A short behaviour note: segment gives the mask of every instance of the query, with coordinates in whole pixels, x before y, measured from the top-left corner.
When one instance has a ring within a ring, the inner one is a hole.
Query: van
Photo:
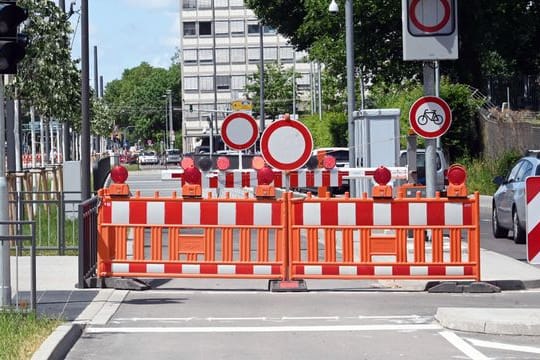
[[[446,158],[444,154],[441,150],[436,150],[436,178],[435,191],[443,192],[445,190],[447,183],[447,176],[448,164]],[[424,185],[426,184],[425,166],[425,149],[417,149],[416,155],[417,167],[417,184]],[[401,150],[400,152],[399,165],[402,166],[407,166],[407,150]]]

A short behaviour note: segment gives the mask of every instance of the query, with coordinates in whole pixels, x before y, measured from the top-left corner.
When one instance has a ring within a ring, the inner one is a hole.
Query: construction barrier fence
[[[279,198],[250,198],[247,193],[243,198],[218,197],[178,197],[175,193],[170,197],[147,197],[112,194],[107,188],[99,192],[97,267],[97,277],[128,277],[171,278],[186,277],[255,278],[285,281],[307,279],[463,279],[480,280],[479,195],[449,198],[437,197],[432,198],[406,197],[401,193],[396,197],[360,197],[320,198],[316,197],[292,198],[292,192],[286,192]]]

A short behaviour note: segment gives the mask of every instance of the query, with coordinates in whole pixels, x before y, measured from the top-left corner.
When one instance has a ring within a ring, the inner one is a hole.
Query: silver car
[[[514,242],[518,244],[522,244],[526,242],[525,185],[525,179],[530,176],[540,176],[540,151],[528,151],[528,155],[522,158],[515,164],[506,177],[498,176],[494,178],[494,181],[499,187],[493,196],[492,209],[492,229],[494,237],[499,238],[507,237],[510,230],[511,231]]]

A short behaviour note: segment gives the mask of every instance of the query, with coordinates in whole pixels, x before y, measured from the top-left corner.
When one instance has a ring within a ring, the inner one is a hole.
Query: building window
[[[216,63],[221,64],[226,63],[227,65],[230,61],[229,53],[229,49],[227,48],[217,48],[216,51]]]
[[[196,9],[197,0],[183,0],[183,9]]]
[[[294,51],[292,47],[281,47],[280,50],[280,59],[285,60],[293,60],[294,55]]]
[[[230,26],[231,34],[234,35],[244,35],[245,31],[244,26],[244,21],[242,20],[234,20],[230,22]]]
[[[197,62],[197,50],[193,49],[188,49],[190,50],[184,50],[183,53],[183,60],[184,64],[196,64]]]
[[[234,63],[245,63],[245,49],[243,48],[231,48],[231,62]]]
[[[212,35],[212,23],[209,21],[203,21],[199,22],[199,35],[201,36],[208,35]]]
[[[300,77],[296,79],[296,83],[298,87],[303,89],[308,88],[309,88],[310,84],[310,74],[308,73],[302,73]]]
[[[229,34],[229,25],[228,21],[216,21],[215,24],[215,30],[216,36],[224,36],[222,35],[228,36]]]
[[[215,8],[227,8],[228,6],[228,0],[214,0],[214,4]]]
[[[258,23],[249,23],[247,28],[248,30],[248,35],[259,35],[259,31],[260,27]]]
[[[184,22],[183,25],[183,35],[186,36],[196,36],[196,23],[194,22]]]
[[[212,49],[199,49],[199,63],[202,64],[209,64],[213,63],[213,53]]]
[[[183,85],[185,91],[197,91],[198,89],[198,78],[196,77],[186,77],[185,76]]]
[[[275,47],[264,47],[264,60],[267,61],[276,61],[277,59],[277,48]]]
[[[275,29],[269,26],[264,26],[263,29],[264,34],[275,34],[278,32]]]
[[[231,79],[231,85],[232,89],[237,90],[243,90],[245,89],[246,81],[246,76],[244,75],[233,75]]]
[[[231,84],[231,77],[229,76],[216,76],[216,86],[217,90],[230,90]]]
[[[230,6],[233,7],[243,7],[244,5],[244,1],[242,0],[229,0]]]
[[[212,76],[201,76],[199,80],[199,84],[201,92],[202,91],[214,91],[214,87],[213,78]]]
[[[199,9],[210,9],[212,4],[212,0],[199,0]]]
[[[248,61],[251,62],[256,62],[260,60],[260,48],[258,47],[252,47],[248,48]]]

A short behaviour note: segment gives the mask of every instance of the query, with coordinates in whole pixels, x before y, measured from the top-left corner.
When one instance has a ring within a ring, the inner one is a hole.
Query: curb
[[[443,327],[454,330],[460,331],[499,335],[523,335],[536,336],[540,335],[540,308],[523,309],[509,308],[459,308],[443,307],[437,309],[435,318]]]
[[[31,359],[34,360],[59,359],[63,359],[74,345],[81,335],[85,327],[85,324],[71,323],[63,324],[57,327],[54,331],[45,341],[33,355]]]

